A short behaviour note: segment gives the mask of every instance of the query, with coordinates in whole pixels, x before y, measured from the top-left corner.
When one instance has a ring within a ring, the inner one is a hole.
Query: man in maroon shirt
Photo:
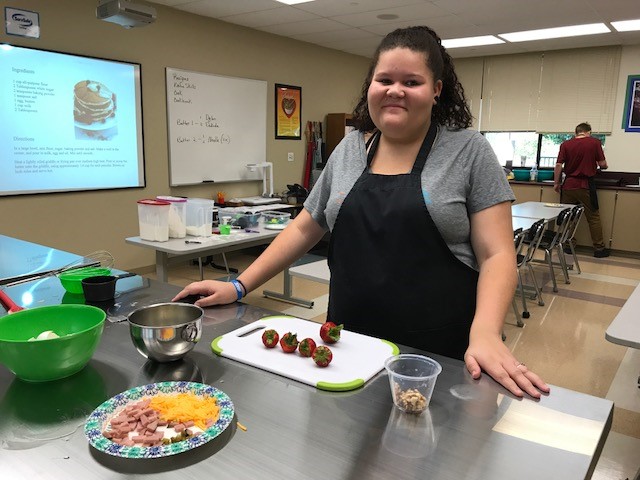
[[[600,141],[591,136],[591,126],[587,123],[581,123],[575,129],[576,136],[572,139],[566,141],[561,144],[554,172],[554,188],[556,192],[561,192],[561,203],[582,204],[585,208],[585,215],[587,219],[594,248],[594,257],[608,257],[610,253],[609,249],[605,248],[594,179],[598,167],[603,170],[608,167]],[[564,164],[565,182],[560,182]]]

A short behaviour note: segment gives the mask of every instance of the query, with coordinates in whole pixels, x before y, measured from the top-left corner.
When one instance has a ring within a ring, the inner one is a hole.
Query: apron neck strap
[[[424,168],[428,156],[434,143],[437,132],[437,128],[436,123],[432,121],[428,131],[424,139],[417,156],[412,169],[412,174],[420,174]],[[370,167],[378,147],[381,135],[380,131],[378,131],[366,142],[366,147],[368,148],[367,161],[367,168]]]
[[[437,128],[436,123],[432,120],[429,129],[421,146],[415,162],[412,169],[412,174],[420,175],[426,163],[429,154],[431,150],[434,143],[437,132]]]

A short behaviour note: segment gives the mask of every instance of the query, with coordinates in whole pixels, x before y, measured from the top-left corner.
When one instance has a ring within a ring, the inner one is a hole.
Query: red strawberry
[[[313,353],[312,357],[317,366],[322,367],[327,367],[332,360],[333,355],[331,351],[328,347],[321,345],[316,348]]]
[[[279,335],[274,329],[270,329],[264,331],[262,335],[262,341],[266,348],[274,348],[278,343],[279,339]]]
[[[340,340],[340,333],[343,328],[342,324],[337,326],[332,322],[326,322],[321,326],[320,333],[322,340],[326,343],[330,344],[335,343]]]
[[[290,353],[295,352],[298,346],[297,334],[289,332],[286,332],[280,340],[280,345],[282,349],[285,353]]]
[[[300,355],[304,357],[311,357],[313,353],[316,348],[316,344],[314,340],[310,338],[306,338],[300,342],[298,348]]]

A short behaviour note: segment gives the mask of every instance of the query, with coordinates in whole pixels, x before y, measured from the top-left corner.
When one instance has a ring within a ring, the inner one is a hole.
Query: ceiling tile
[[[219,18],[224,21],[253,28],[258,28],[271,25],[286,24],[294,22],[306,21],[321,18],[312,14],[286,6],[283,7],[237,15],[233,15]]]
[[[314,1],[295,5],[295,7],[324,17],[330,17],[369,12],[379,10],[391,9],[408,5],[430,3],[425,0],[360,0],[356,1],[344,0],[322,0],[320,1]]]
[[[236,0],[232,1],[224,0],[200,0],[194,1],[192,0],[187,3],[178,7],[182,10],[201,15],[217,18],[233,15],[262,11],[282,7],[282,4],[271,0]],[[167,0],[170,1],[182,1],[180,0]]]
[[[324,18],[315,18],[317,19],[288,23],[284,23],[276,25],[270,25],[260,28],[260,30],[286,36],[291,36],[322,32],[333,32],[339,30],[345,30],[351,28],[343,24]]]
[[[392,21],[411,21],[420,18],[430,18],[447,15],[447,12],[437,7],[430,3],[421,3],[395,8],[389,8],[356,14],[342,15],[331,17],[335,20],[355,27],[359,27],[382,24],[389,22],[388,20],[380,20],[377,15],[386,14],[394,14],[400,17]]]
[[[466,22],[456,15],[447,15],[442,17],[420,18],[399,22],[382,23],[375,25],[361,27],[363,30],[381,35],[385,35],[395,29],[419,25],[425,25],[432,29],[443,39],[475,36],[484,34],[479,28]],[[446,32],[446,38],[442,32]]]
[[[294,35],[292,37],[299,40],[326,46],[331,43],[335,49],[335,43],[347,45],[353,41],[359,39],[371,39],[373,38],[380,42],[381,36],[356,28],[345,28],[347,29],[322,32]]]

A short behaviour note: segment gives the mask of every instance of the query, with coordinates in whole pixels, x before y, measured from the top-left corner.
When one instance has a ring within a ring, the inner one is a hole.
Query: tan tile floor
[[[640,372],[640,351],[613,344],[605,340],[604,332],[640,280],[640,259],[612,256],[606,259],[595,259],[585,252],[578,255],[583,274],[571,273],[571,284],[565,284],[561,275],[557,277],[559,292],[553,294],[548,270],[543,266],[535,266],[536,277],[544,283],[543,291],[545,306],[539,306],[533,301],[528,302],[531,315],[523,328],[516,327],[513,311],[507,316],[505,328],[506,342],[519,358],[551,384],[612,400],[616,404],[612,428],[593,477],[598,480],[623,480],[636,478],[640,468],[640,390],[637,383]],[[328,286],[298,278],[293,278],[293,289],[295,296],[316,301],[313,310],[262,297],[263,289],[282,291],[283,277],[279,274],[245,299],[246,303],[320,322],[325,321]],[[199,279],[198,267],[190,265],[171,268],[168,281],[179,286]],[[237,253],[228,256],[229,264],[242,270],[256,257],[252,254]],[[207,267],[205,278],[224,278],[226,272]]]

